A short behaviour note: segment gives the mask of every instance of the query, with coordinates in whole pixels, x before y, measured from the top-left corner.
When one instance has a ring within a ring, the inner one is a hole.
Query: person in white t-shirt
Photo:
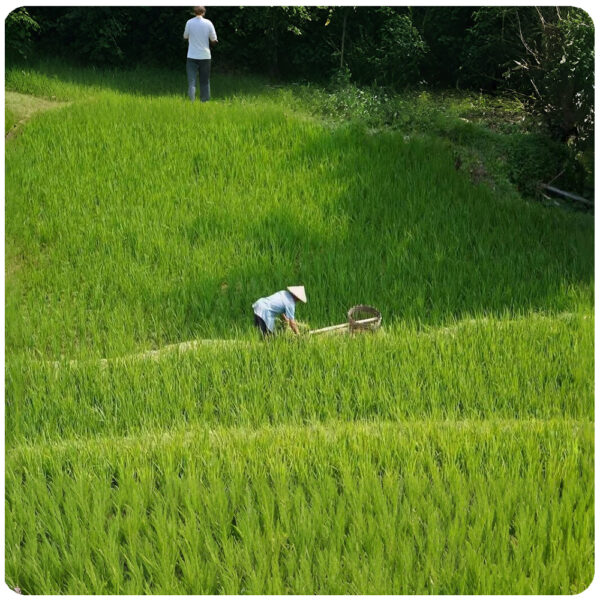
[[[196,89],[196,79],[199,78],[201,102],[207,102],[210,98],[210,87],[211,49],[217,42],[217,36],[212,22],[204,18],[206,10],[203,6],[198,6],[193,8],[196,16],[186,22],[183,38],[189,41],[186,66],[188,81],[188,95],[191,101],[195,101]]]

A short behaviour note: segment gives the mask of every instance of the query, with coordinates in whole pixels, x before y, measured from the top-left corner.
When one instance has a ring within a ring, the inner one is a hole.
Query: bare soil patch
[[[27,121],[35,114],[42,111],[50,110],[68,105],[68,102],[57,101],[49,100],[25,94],[9,91],[5,91],[5,99],[6,109],[12,112],[15,116],[16,122],[5,134],[6,140],[11,139],[17,135]]]

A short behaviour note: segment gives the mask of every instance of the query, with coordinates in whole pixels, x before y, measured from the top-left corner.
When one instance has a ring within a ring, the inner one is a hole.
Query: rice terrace
[[[149,65],[73,64],[64,56],[35,57],[36,44],[53,42],[43,30],[82,8],[16,9],[20,28],[33,19],[30,54],[22,53],[5,68],[5,567],[7,585],[25,594],[570,594],[586,590],[594,576],[594,210],[525,187],[528,181],[552,182],[550,174],[525,173],[527,148],[547,167],[559,146],[570,152],[579,139],[545,141],[530,104],[505,92],[440,91],[390,79],[368,82],[369,70],[360,63],[358,31],[331,60],[349,68],[326,83],[233,69],[235,31],[225,29],[241,8],[208,9],[222,44],[214,49],[210,102],[186,96],[185,46],[172,65]],[[275,7],[254,9],[266,18],[290,19],[289,44],[299,44],[311,26],[338,41],[359,9]],[[254,301],[301,283],[308,301],[297,305],[298,335],[288,328],[263,340],[252,322]],[[377,307],[382,325],[373,332],[308,335],[346,320],[350,306]],[[415,13],[372,8],[364,17],[424,36],[430,54],[438,48]],[[585,196],[590,174],[569,179],[567,166],[552,185]],[[173,19],[178,44],[191,9],[143,8]],[[588,17],[564,9],[559,18],[589,28]],[[417,64],[421,80],[432,68],[424,49]],[[102,9],[123,20],[137,8]],[[278,68],[287,68],[286,46],[279,41]],[[410,13],[414,29],[401,28]],[[66,31],[53,25],[56,41]]]

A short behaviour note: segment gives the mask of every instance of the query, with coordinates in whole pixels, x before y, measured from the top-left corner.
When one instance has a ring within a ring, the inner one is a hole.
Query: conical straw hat
[[[298,299],[304,303],[308,302],[307,301],[306,295],[305,291],[304,286],[289,286],[288,285],[287,290],[291,293]]]

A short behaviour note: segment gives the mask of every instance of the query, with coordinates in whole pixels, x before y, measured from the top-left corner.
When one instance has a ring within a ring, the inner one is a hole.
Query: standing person
[[[299,300],[306,304],[307,301],[304,286],[290,286],[285,290],[281,290],[267,297],[261,298],[255,302],[252,306],[254,313],[254,324],[261,332],[264,337],[273,334],[275,329],[275,318],[281,314],[283,319],[290,327],[295,334],[299,334],[298,326],[295,320],[295,304]]]
[[[191,101],[195,101],[196,85],[196,78],[199,77],[201,101],[206,103],[210,98],[210,82],[211,54],[210,47],[216,45],[217,41],[216,31],[211,21],[204,18],[206,10],[203,6],[198,6],[193,8],[196,16],[186,22],[183,38],[189,41],[186,66],[188,82],[188,95]]]

